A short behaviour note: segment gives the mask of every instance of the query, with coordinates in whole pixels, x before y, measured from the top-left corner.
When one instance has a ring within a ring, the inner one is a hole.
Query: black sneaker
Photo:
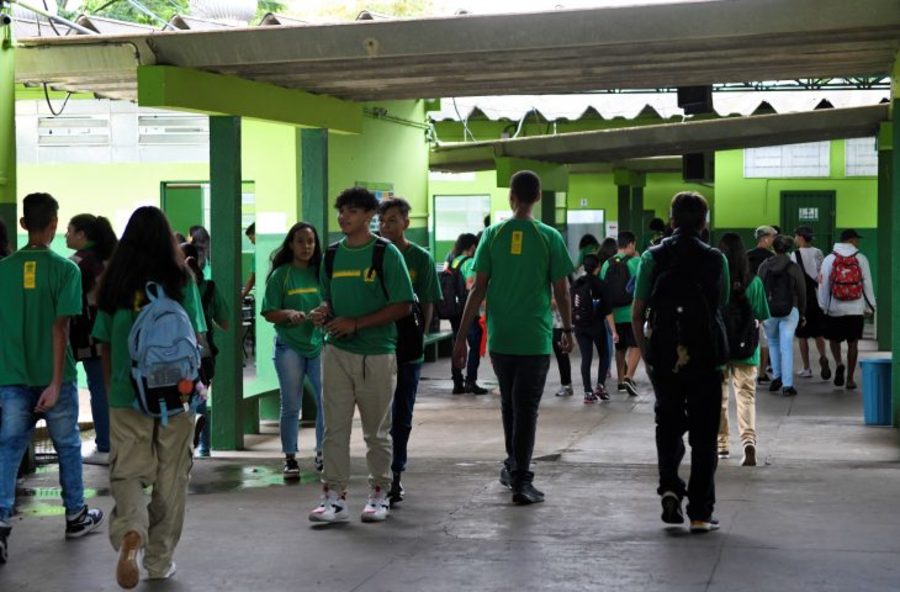
[[[500,484],[509,489],[513,488],[512,487],[512,478],[509,469],[504,465],[501,469],[499,479]]]
[[[757,383],[760,384],[765,384],[770,382],[770,378],[767,375],[763,374],[758,376]]]
[[[536,503],[540,503],[544,501],[544,494],[535,488],[532,483],[525,483],[513,489],[513,495],[512,500],[515,505],[528,505]]]
[[[454,382],[454,386],[452,392],[453,395],[459,395],[466,394],[466,388],[464,383],[460,382]]]
[[[315,456],[314,463],[315,469],[318,473],[322,473],[324,470],[324,460],[322,451],[316,451]]]
[[[288,457],[284,459],[283,474],[283,479],[286,481],[292,481],[299,480],[301,476],[299,465],[295,457]]]
[[[682,509],[682,503],[680,497],[672,491],[667,491],[662,495],[661,502],[663,511],[661,517],[662,521],[667,524],[683,524],[685,520]]]
[[[750,443],[744,445],[744,455],[742,461],[741,466],[757,466],[756,455],[756,448],[754,444]]]
[[[796,389],[792,386],[791,387],[787,387],[782,389],[782,395],[785,397],[792,397],[797,395],[798,393]]]
[[[633,379],[626,378],[624,383],[624,387],[629,396],[633,397],[637,397],[638,395],[637,387]]]
[[[820,368],[820,375],[823,380],[828,380],[831,378],[832,374],[829,363],[827,357],[823,356],[819,358]]]
[[[781,390],[783,386],[783,382],[782,382],[781,378],[776,378],[770,383],[769,388],[769,392],[777,392]]]
[[[475,395],[486,395],[489,391],[480,386],[474,381],[467,381],[465,387],[467,393]]]
[[[627,389],[625,383],[621,382],[617,384],[617,392],[627,392]]]
[[[597,402],[597,398],[595,394],[593,392],[589,391],[584,393],[583,403],[586,404],[593,404]]]
[[[404,500],[405,491],[401,482],[401,473],[394,472],[393,475],[393,479],[388,492],[388,500],[391,506]]]
[[[844,381],[845,365],[837,365],[835,371],[834,380],[833,382],[834,386],[840,387],[844,385]]]
[[[104,515],[101,509],[89,509],[86,504],[77,515],[72,518],[66,517],[66,526],[65,537],[68,539],[79,538],[89,533],[97,528],[103,523]]]
[[[5,564],[8,559],[8,538],[11,532],[11,526],[5,521],[0,519],[0,564]]]
[[[610,401],[610,396],[604,385],[597,385],[593,392],[594,396],[598,399],[602,401]]]

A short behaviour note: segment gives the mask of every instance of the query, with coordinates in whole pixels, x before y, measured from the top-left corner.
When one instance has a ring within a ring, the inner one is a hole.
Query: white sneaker
[[[109,466],[109,452],[102,452],[95,448],[92,453],[84,457],[83,458],[83,463],[85,464],[101,466]]]
[[[319,523],[327,523],[344,522],[348,520],[349,516],[346,507],[345,495],[338,495],[326,486],[323,491],[321,504],[309,514],[309,521]]]
[[[150,581],[159,580],[165,580],[170,578],[177,572],[177,567],[174,561],[169,564],[169,566],[165,572],[161,574],[153,575],[148,574],[146,580]]]
[[[384,491],[379,487],[375,487],[371,492],[366,505],[361,514],[361,520],[364,522],[378,522],[385,521],[389,513],[389,502]]]
[[[797,373],[798,376],[802,378],[812,378],[813,376],[813,371],[809,368],[805,368]]]

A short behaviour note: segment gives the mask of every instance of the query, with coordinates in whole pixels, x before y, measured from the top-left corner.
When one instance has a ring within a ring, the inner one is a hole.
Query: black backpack
[[[424,316],[420,305],[416,299],[413,304],[411,313],[396,322],[397,336],[396,356],[397,362],[401,364],[417,360],[424,355]],[[376,273],[386,300],[390,298],[384,281],[383,266],[385,251],[390,243],[379,237],[374,241],[372,261],[368,274]],[[329,246],[325,254],[324,263],[327,277],[329,281],[333,278],[334,260],[340,243],[336,242]]]
[[[771,317],[785,317],[789,315],[793,307],[793,299],[792,280],[788,271],[788,266],[778,271],[769,269],[764,281],[764,285]]]
[[[201,364],[200,371],[201,379],[205,384],[209,385],[215,375],[216,365],[216,357],[219,351],[214,342],[214,336],[213,319],[208,313],[215,295],[215,283],[211,280],[207,280],[204,292],[201,296],[201,301],[205,322],[207,327],[207,331],[201,339]]]
[[[442,293],[442,299],[436,306],[437,315],[441,319],[450,319],[462,316],[468,294],[464,277],[461,272],[461,266],[471,257],[465,257],[455,264],[452,261],[448,268],[439,272],[439,281]]]
[[[604,279],[609,287],[609,295],[611,307],[618,308],[630,305],[633,300],[633,294],[628,291],[628,285],[631,278],[631,274],[627,263],[631,259],[630,255],[625,257],[614,257],[609,260],[609,265]]]
[[[581,276],[575,281],[570,290],[572,303],[572,310],[573,324],[578,327],[588,328],[593,326],[594,322],[594,306],[590,278],[589,276]]]
[[[723,315],[728,339],[729,354],[731,359],[740,360],[746,359],[754,355],[759,342],[759,334],[754,313],[748,298],[744,292],[732,292],[729,303],[726,307]]]
[[[652,375],[656,377],[669,375],[690,376],[709,372],[728,361],[728,342],[719,304],[721,292],[722,261],[718,252],[694,237],[679,236],[677,243],[673,237],[650,249],[655,262],[651,294],[648,301],[648,326],[646,361]],[[691,241],[685,248],[679,248],[680,241]]]

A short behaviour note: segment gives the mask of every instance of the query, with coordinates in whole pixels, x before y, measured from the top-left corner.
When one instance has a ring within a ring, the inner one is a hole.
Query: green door
[[[161,208],[165,213],[169,220],[173,230],[182,234],[187,237],[189,228],[195,225],[202,225],[204,221],[202,185],[187,183],[162,183]]]
[[[820,249],[826,254],[830,252],[834,243],[835,225],[835,191],[786,191],[781,193],[781,224],[783,233],[792,236],[795,228],[802,225],[812,227],[814,235],[814,245]]]

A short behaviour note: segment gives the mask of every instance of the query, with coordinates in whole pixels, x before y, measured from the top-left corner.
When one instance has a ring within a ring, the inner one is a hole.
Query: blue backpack
[[[198,402],[196,392],[201,362],[201,355],[195,331],[185,310],[179,303],[167,297],[162,286],[154,282],[147,282],[145,290],[149,302],[139,313],[129,333],[129,351],[132,362],[131,379],[136,393],[135,408],[146,415],[160,419],[163,425],[167,424],[168,417],[192,410]]]

